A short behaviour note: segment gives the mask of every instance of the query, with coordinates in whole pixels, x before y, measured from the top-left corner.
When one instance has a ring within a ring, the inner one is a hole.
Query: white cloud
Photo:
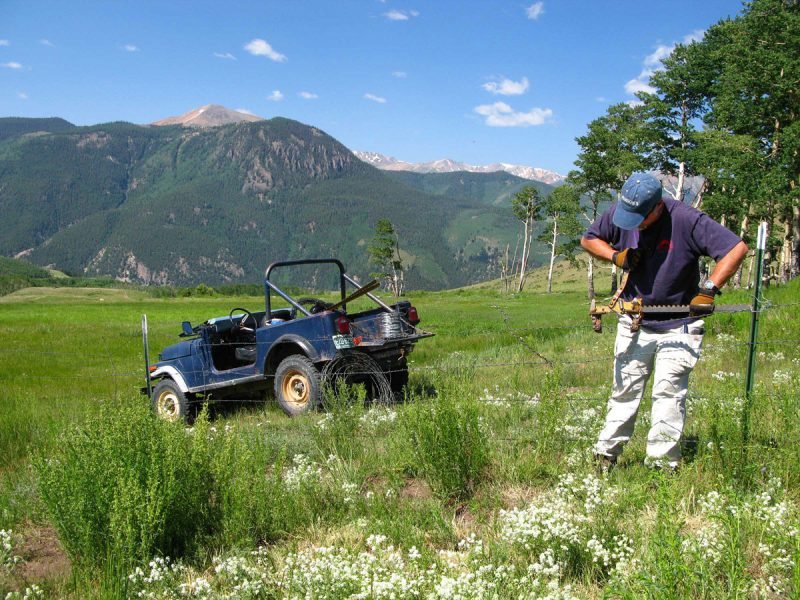
[[[474,108],[474,112],[485,117],[485,124],[494,127],[525,127],[542,125],[551,118],[553,113],[551,109],[533,108],[527,112],[516,112],[508,104],[501,102],[497,102],[493,104],[481,105]]]
[[[372,101],[378,103],[383,104],[387,102],[386,98],[382,97],[369,93],[365,93],[364,98]]]
[[[283,100],[284,96],[282,92],[279,90],[273,90],[271,94],[267,97],[267,100],[271,101],[275,101],[275,102]]]
[[[125,44],[123,47],[124,50],[128,52],[137,52],[140,50],[139,47],[133,44]]]
[[[229,60],[237,60],[235,56],[233,54],[229,53],[222,53],[214,52],[213,55],[214,56],[218,58]]]
[[[286,56],[274,50],[270,44],[265,40],[256,38],[254,39],[244,46],[244,49],[256,56],[264,56],[276,62],[285,62],[288,58]]]
[[[12,61],[10,62],[0,64],[2,67],[11,69],[16,70],[21,70],[23,67],[23,65],[17,62]]]
[[[401,79],[407,78],[407,73],[404,71],[395,71],[391,73],[393,77]]]
[[[649,80],[654,71],[649,69],[644,69],[637,78],[629,80],[625,85],[624,88],[627,93],[633,95],[640,92],[644,92],[650,94],[655,93],[655,88],[649,84]]]
[[[318,95],[314,93],[306,91],[301,91],[298,95],[302,98],[308,100],[317,99]]]
[[[46,39],[41,39],[40,42],[42,45],[50,47],[55,47],[55,43],[54,45],[50,40]]]
[[[687,45],[694,42],[698,42],[702,41],[705,35],[705,30],[698,29],[685,36],[683,40],[683,44]]]
[[[656,68],[660,67],[662,60],[668,57],[674,49],[676,45],[661,45],[656,48],[654,52],[653,52],[644,59],[644,66],[652,68]]]
[[[537,20],[544,12],[544,1],[538,1],[526,8],[526,14],[529,19],[533,20]]]
[[[413,17],[419,16],[419,12],[415,10],[404,11],[395,9],[383,14],[388,19],[394,21],[406,21]]]
[[[525,93],[529,87],[529,80],[524,76],[521,81],[516,82],[509,79],[504,79],[499,82],[489,82],[482,85],[483,89],[495,95],[520,95]]]
[[[10,46],[10,44],[9,40],[4,39],[0,39],[0,46]]]
[[[643,68],[639,75],[635,78],[630,80],[625,84],[624,88],[627,93],[633,95],[640,92],[653,94],[657,91],[649,82],[651,76],[657,71],[663,68],[663,59],[668,58],[678,44],[674,43],[669,45],[663,44],[656,46],[655,50],[645,57],[643,61]],[[705,34],[705,30],[695,30],[683,37],[682,43],[686,45],[702,40]]]
[[[626,93],[633,95],[642,92],[650,94],[655,93],[655,88],[649,84],[650,78],[655,71],[662,68],[662,60],[670,55],[676,45],[662,45],[657,46],[655,50],[644,58],[643,63],[643,69],[637,77],[628,81],[624,86]]]
[[[23,92],[19,92],[17,95],[19,99],[23,100],[27,100],[29,97],[27,93]]]

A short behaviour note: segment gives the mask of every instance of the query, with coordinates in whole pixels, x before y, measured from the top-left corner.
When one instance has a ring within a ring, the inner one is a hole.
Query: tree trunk
[[[708,185],[708,180],[704,179],[703,183],[692,203],[692,207],[699,210],[701,209],[704,194],[707,189]]]
[[[395,255],[392,260],[393,286],[393,292],[396,297],[400,297],[404,290],[404,271],[399,246],[399,237],[395,231],[394,248],[394,253]]]
[[[790,275],[792,255],[792,224],[788,220],[784,222],[784,233],[782,246],[780,251],[780,255],[777,272],[775,275],[778,281],[783,284],[787,283],[790,279]]]
[[[531,219],[529,218],[524,221],[524,232],[525,236],[523,242],[523,248],[520,263],[520,273],[517,292],[521,292],[523,290],[526,273],[526,269],[528,258],[528,254],[530,250],[530,237],[529,232],[531,225]]]
[[[551,242],[551,247],[549,268],[548,275],[547,293],[552,293],[552,280],[554,267],[554,263],[556,256],[556,252],[558,229],[558,222],[557,218],[554,218],[553,223],[553,234]]]
[[[592,255],[588,254],[589,258],[587,268],[588,290],[588,299],[591,300],[595,297],[594,280],[594,259]],[[586,218],[590,225],[597,219],[599,201],[596,194],[591,196],[592,206],[592,214],[588,215],[584,211],[584,217]]]
[[[678,181],[676,187],[676,200],[683,202],[684,191],[685,181],[685,162],[681,161],[679,164],[678,177]]]
[[[792,279],[800,275],[800,206],[794,206],[793,209],[792,232],[793,238],[792,251],[792,255],[790,263],[790,270],[789,277]]]
[[[743,268],[741,264],[739,268],[733,278],[732,284],[735,289],[739,289],[741,286],[741,280]],[[748,217],[749,216],[745,215],[742,220],[739,233],[739,237],[742,238],[744,237],[748,224]],[[750,274],[748,272],[748,282],[750,278]],[[748,290],[749,288],[749,282],[748,284]]]
[[[501,283],[503,292],[506,293],[508,292],[509,284],[509,252],[510,244],[507,244],[504,256],[501,263]]]
[[[518,235],[516,242],[514,254],[511,263],[509,274],[509,291],[511,288],[511,281],[517,274],[518,263],[517,259],[519,248],[519,242],[520,240]]]
[[[753,279],[753,275],[755,259],[757,252],[753,252],[750,256],[750,260],[748,262],[748,271],[746,284],[746,288],[749,289],[752,287]],[[741,275],[744,267],[743,263],[737,272],[736,279],[741,280]],[[738,283],[736,287],[739,287]]]

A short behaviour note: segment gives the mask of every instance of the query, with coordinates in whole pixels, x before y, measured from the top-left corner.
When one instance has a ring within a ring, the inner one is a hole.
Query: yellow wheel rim
[[[303,408],[308,404],[311,392],[311,387],[309,379],[303,373],[298,370],[291,370],[285,376],[282,382],[281,388],[283,397],[288,403],[298,408]]]
[[[158,415],[168,421],[175,421],[179,416],[179,402],[175,393],[170,390],[165,390],[158,396],[156,404]]]

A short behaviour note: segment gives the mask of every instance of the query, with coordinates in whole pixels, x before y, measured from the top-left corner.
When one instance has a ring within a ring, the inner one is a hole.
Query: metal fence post
[[[763,257],[766,244],[767,222],[761,222],[759,226],[756,249],[756,275],[752,308],[748,356],[748,362],[745,386],[745,404],[742,416],[742,434],[743,450],[746,454],[749,437],[750,414],[753,400],[752,395],[753,391],[756,353],[756,344],[758,332],[758,325],[762,279],[763,275]]]
[[[152,396],[151,380],[149,368],[148,327],[146,314],[143,313],[141,323],[143,340],[146,382],[148,397]]]

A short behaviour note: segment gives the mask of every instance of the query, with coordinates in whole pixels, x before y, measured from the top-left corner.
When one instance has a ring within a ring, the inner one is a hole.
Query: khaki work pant
[[[632,436],[639,407],[649,378],[653,375],[651,425],[647,439],[647,463],[651,465],[677,467],[681,454],[680,442],[685,420],[685,405],[689,376],[700,357],[705,323],[699,320],[664,331],[655,331],[642,327],[636,332],[630,331],[630,318],[621,317],[618,326],[615,347],[614,380],[605,423],[595,447],[595,453],[613,457],[620,455],[623,446]]]

